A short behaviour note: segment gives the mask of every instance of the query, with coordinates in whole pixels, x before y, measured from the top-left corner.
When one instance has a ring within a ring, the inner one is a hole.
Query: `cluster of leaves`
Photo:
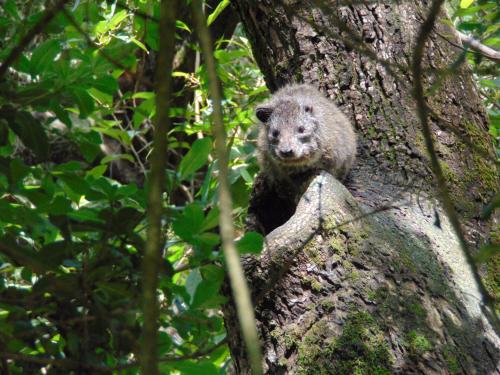
[[[58,13],[25,48],[0,82],[0,351],[4,357],[0,366],[6,373],[16,374],[69,372],[77,366],[85,373],[94,373],[100,367],[116,367],[116,373],[137,373],[137,367],[119,367],[135,360],[140,347],[141,317],[140,268],[145,239],[145,222],[148,158],[151,146],[151,119],[156,112],[153,87],[147,84],[148,66],[158,47],[158,1],[131,1],[126,2],[80,1]],[[217,162],[214,158],[210,125],[211,104],[207,94],[207,75],[202,64],[193,71],[177,70],[174,74],[179,89],[175,102],[184,103],[170,110],[175,125],[170,131],[164,225],[168,240],[165,246],[158,294],[161,302],[159,353],[162,359],[161,373],[217,374],[227,365],[228,355],[220,306],[225,301],[219,290],[225,277],[219,248],[217,197]],[[263,80],[253,61],[247,41],[239,28],[230,40],[219,40],[215,54],[224,91],[225,122],[230,150],[230,179],[235,200],[235,215],[241,225],[256,167],[250,129],[252,103],[265,95]],[[0,11],[0,61],[4,61],[33,26],[41,20],[47,8],[38,2],[7,0]],[[195,55],[197,49],[188,20],[178,20],[178,43]],[[259,252],[263,238],[251,232],[238,241],[240,252]],[[213,22],[229,2],[224,0],[211,13],[209,22]]]

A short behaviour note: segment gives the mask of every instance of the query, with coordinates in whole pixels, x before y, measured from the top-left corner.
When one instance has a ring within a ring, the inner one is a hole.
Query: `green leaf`
[[[72,122],[69,116],[67,111],[58,103],[54,100],[50,100],[50,108],[55,114],[60,121],[70,128],[72,127]]]
[[[19,246],[15,238],[11,236],[4,236],[0,241],[1,249],[2,249],[1,253],[5,255],[11,259],[17,264],[27,267],[32,271],[36,273],[43,273],[51,268],[51,264],[46,261],[40,254],[34,251],[29,247]]]
[[[128,15],[126,10],[121,10],[113,16],[110,20],[104,21],[99,22],[96,26],[95,29],[95,33],[98,35],[102,34],[113,29],[117,27],[119,23],[123,21]]]
[[[463,22],[459,24],[458,24],[457,28],[462,31],[473,31],[478,29],[480,30],[483,26],[481,23],[477,22]]]
[[[191,31],[187,24],[182,21],[178,20],[176,20],[176,28],[178,28],[189,32],[190,34],[191,32]]]
[[[465,9],[469,7],[474,1],[475,0],[461,0],[460,3],[460,8]]]
[[[113,99],[112,95],[107,94],[95,88],[90,88],[88,91],[89,95],[95,99],[97,101],[102,104],[110,106],[113,104]]]
[[[21,140],[25,146],[33,151],[40,159],[45,160],[48,158],[49,145],[48,144],[48,139],[44,129],[40,122],[37,120],[28,112],[21,112],[9,113],[15,115],[10,118],[9,125],[12,130]]]
[[[220,300],[219,295],[220,283],[217,283],[212,280],[203,280],[197,287],[193,297],[192,298],[191,309],[194,309],[202,307],[216,307],[210,303],[215,301],[215,306]]]
[[[106,165],[100,165],[93,168],[89,171],[87,173],[88,176],[91,176],[97,179],[98,178],[102,176],[105,173],[108,166]]]
[[[81,222],[91,221],[100,223],[104,223],[105,221],[99,217],[99,210],[83,207],[78,210],[70,212],[68,215],[68,217]]]
[[[155,94],[154,92],[146,91],[144,92],[137,92],[132,95],[132,98],[137,99],[153,99],[155,98]]]
[[[180,237],[188,242],[192,240],[194,235],[200,233],[203,225],[204,219],[203,208],[198,204],[194,203],[185,207],[182,215],[173,223],[172,227],[175,233]]]
[[[200,234],[196,236],[195,237],[193,242],[200,245],[204,245],[209,248],[207,249],[211,249],[215,246],[220,243],[220,237],[218,234],[209,232],[205,232]]]
[[[147,53],[149,53],[149,51],[146,46],[135,38],[132,37],[130,40],[140,48]]]
[[[57,40],[48,40],[37,47],[33,53],[31,59],[31,71],[32,75],[38,75],[42,73],[52,66],[55,58],[61,51],[60,42]]]
[[[192,303],[196,290],[202,281],[203,281],[199,268],[194,268],[196,269],[191,270],[186,280],[185,288],[190,298],[190,301],[186,301],[190,304]]]
[[[82,170],[82,164],[78,161],[71,161],[69,162],[57,165],[54,167],[53,171],[68,172],[74,172]]]
[[[264,242],[264,237],[260,234],[256,232],[247,232],[243,237],[236,242],[237,250],[242,254],[252,253],[253,254],[259,254],[262,250]]]
[[[205,218],[203,222],[201,230],[206,231],[213,228],[217,226],[219,222],[219,211],[218,207],[213,207],[209,212]]]
[[[169,366],[179,370],[181,374],[190,375],[217,375],[220,373],[217,369],[212,363],[208,362],[181,361],[170,364]],[[164,373],[170,373],[169,371]]]
[[[94,99],[88,94],[86,90],[80,88],[72,87],[71,92],[72,96],[79,109],[80,113],[79,118],[85,118],[89,116],[94,110]]]
[[[222,0],[217,6],[215,10],[208,16],[207,20],[207,24],[209,27],[229,4],[230,6],[230,0]]]
[[[97,79],[93,80],[91,83],[92,86],[97,89],[103,93],[113,96],[117,91],[118,90],[118,86],[117,79],[112,76],[112,75],[107,74],[102,76],[101,76]]]
[[[196,140],[192,145],[190,151],[185,155],[180,164],[179,169],[179,175],[181,180],[185,180],[189,177],[200,168],[206,164],[210,153],[212,148],[212,140],[209,136],[201,139]]]
[[[158,333],[158,354],[161,356],[167,354],[170,350],[172,346],[173,343],[171,338],[169,334],[165,332],[161,331],[159,332]]]
[[[118,154],[114,155],[109,155],[105,157],[101,160],[101,164],[105,164],[109,163],[113,161],[120,160],[127,160],[133,163],[135,162],[134,157],[129,154]]]
[[[95,159],[101,152],[100,145],[102,142],[101,137],[97,131],[93,131],[86,133],[76,133],[74,136],[79,146],[81,152],[83,156],[87,162],[92,163]]]

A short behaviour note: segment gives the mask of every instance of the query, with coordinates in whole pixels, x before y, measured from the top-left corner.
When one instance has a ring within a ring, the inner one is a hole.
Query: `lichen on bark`
[[[318,5],[318,1],[283,3],[271,0],[236,0],[236,5],[253,46],[255,56],[272,90],[292,81],[304,81],[315,84],[336,102],[355,124],[360,140],[357,163],[348,180],[341,183],[330,177],[322,177],[328,185],[318,201],[326,202],[328,209],[319,215],[313,204],[319,190],[311,190],[312,203],[295,208],[278,206],[291,215],[290,222],[281,217],[276,233],[272,231],[262,257],[247,261],[247,276],[254,289],[255,306],[268,374],[321,373],[377,373],[424,374],[452,373],[463,374],[489,374],[499,370],[500,342],[488,320],[478,287],[460,249],[459,243],[435,196],[435,188],[411,94],[411,78],[404,70],[411,58],[413,42],[427,10],[428,2],[413,1],[397,2],[390,1],[346,6]],[[490,223],[478,219],[481,208],[491,195],[497,176],[487,156],[494,154],[490,144],[469,148],[468,144],[479,136],[487,137],[487,121],[468,68],[464,66],[442,81],[440,88],[429,100],[434,116],[431,123],[441,162],[452,188],[454,204],[462,217],[470,245],[479,247],[489,235]],[[461,53],[432,32],[424,63],[427,74],[424,84],[432,85],[440,72]],[[245,355],[239,351],[238,333],[232,321],[231,308],[225,311],[231,350],[238,373],[248,373]],[[265,201],[273,198],[273,192],[265,192],[265,183],[254,186],[254,197],[263,194],[268,198],[251,202],[250,214],[265,221],[275,213]],[[392,75],[384,64],[365,51],[370,50],[392,64],[396,74]],[[436,29],[442,34],[454,34],[445,22],[440,22]],[[362,44],[351,43],[354,33]],[[359,330],[362,321],[368,330]]]

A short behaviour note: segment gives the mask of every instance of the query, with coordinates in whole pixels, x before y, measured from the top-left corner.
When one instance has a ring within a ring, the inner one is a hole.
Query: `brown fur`
[[[270,182],[289,179],[295,174],[311,171],[326,170],[337,178],[342,179],[347,175],[355,159],[356,151],[356,135],[351,124],[345,115],[337,108],[335,104],[322,95],[317,89],[310,85],[304,84],[293,84],[284,87],[278,91],[266,102],[257,107],[256,114],[261,123],[258,144],[258,157],[261,170]]]

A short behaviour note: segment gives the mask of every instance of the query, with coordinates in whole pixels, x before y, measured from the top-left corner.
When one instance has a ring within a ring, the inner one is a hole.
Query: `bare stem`
[[[213,130],[215,137],[216,152],[219,163],[219,196],[220,218],[220,230],[223,250],[232,291],[243,336],[248,353],[253,374],[258,375],[262,374],[262,358],[253,308],[248,287],[234,242],[234,232],[232,216],[232,201],[228,177],[228,154],[226,146],[226,135],[223,123],[220,88],[213,53],[212,43],[200,0],[192,0],[192,7],[193,16],[209,78],[209,90],[213,105]]]
[[[158,367],[157,342],[158,320],[158,302],[156,293],[162,245],[165,239],[162,235],[161,217],[162,213],[162,196],[164,189],[164,182],[167,147],[167,133],[170,126],[170,120],[168,112],[172,90],[172,81],[171,77],[175,38],[175,17],[177,0],[163,0],[161,4],[160,17],[160,38],[158,58],[156,68],[156,106],[155,127],[148,195],[148,221],[147,240],[143,263],[143,325],[140,361],[141,373],[145,375],[155,375],[159,373]]]
[[[440,200],[454,230],[457,236],[463,252],[468,263],[473,273],[474,278],[482,294],[484,303],[488,304],[490,308],[496,323],[495,310],[491,305],[491,299],[483,284],[476,267],[473,258],[469,252],[466,240],[461,227],[459,219],[452,202],[443,172],[436,153],[430,126],[428,119],[429,111],[425,99],[422,78],[422,62],[424,54],[426,42],[434,26],[444,0],[434,0],[432,4],[427,18],[422,25],[418,34],[414,51],[412,62],[413,86],[413,95],[415,99],[417,107],[417,114],[422,126],[422,130],[427,150],[431,160],[431,166],[436,179]]]

